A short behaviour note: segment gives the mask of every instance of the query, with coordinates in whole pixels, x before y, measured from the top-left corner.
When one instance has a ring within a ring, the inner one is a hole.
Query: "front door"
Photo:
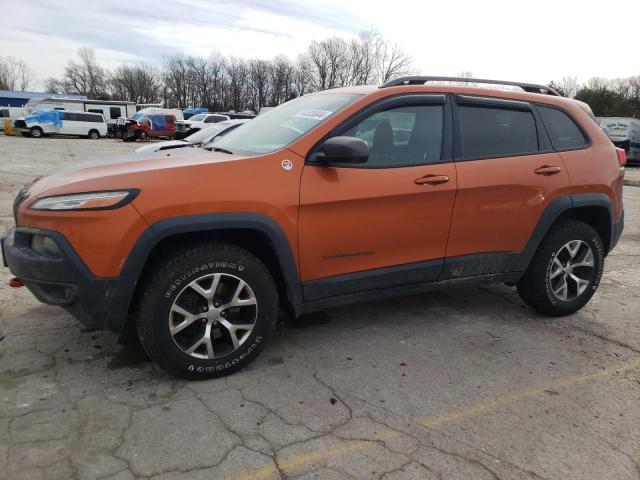
[[[335,135],[352,136],[365,140],[369,146],[369,158],[366,163],[353,165],[306,165],[302,175],[300,195],[299,230],[300,269],[307,300],[374,288],[384,288],[402,284],[436,280],[442,268],[456,190],[456,169],[452,161],[447,118],[450,111],[443,95],[408,95],[379,104],[334,130]]]

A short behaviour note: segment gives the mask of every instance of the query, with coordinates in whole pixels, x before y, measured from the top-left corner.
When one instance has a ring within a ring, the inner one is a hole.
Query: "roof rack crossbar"
[[[503,85],[519,87],[526,92],[547,94],[557,96],[561,96],[556,90],[548,86],[526,83],[485,79],[458,77],[434,76],[407,76],[388,81],[378,88],[384,88],[407,85],[421,85],[433,81],[459,82],[468,83],[479,83],[486,84]]]

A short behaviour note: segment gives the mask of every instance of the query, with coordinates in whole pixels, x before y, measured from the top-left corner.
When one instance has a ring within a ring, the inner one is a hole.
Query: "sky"
[[[365,30],[376,29],[388,40],[398,44],[413,58],[416,72],[428,75],[455,75],[463,71],[471,71],[475,77],[541,83],[575,74],[581,83],[595,76],[611,78],[640,75],[640,58],[631,33],[634,20],[640,18],[640,0],[609,2],[561,0],[537,3],[518,0],[437,1],[316,0],[172,0],[168,2],[141,0],[109,1],[73,0],[0,0],[0,55],[23,59],[35,72],[35,87],[41,87],[44,78],[61,75],[67,62],[82,45],[93,48],[100,63],[109,69],[123,62],[145,62],[160,64],[163,54],[178,52],[205,57],[215,52],[247,58],[271,58],[281,53],[293,58],[305,50],[309,42],[335,35],[350,38]]]

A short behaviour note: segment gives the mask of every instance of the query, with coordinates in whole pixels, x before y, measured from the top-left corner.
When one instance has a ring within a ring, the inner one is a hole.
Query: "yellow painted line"
[[[457,408],[450,411],[425,417],[415,422],[418,426],[433,428],[448,422],[460,420],[492,410],[499,406],[508,404],[543,394],[547,390],[560,389],[587,382],[610,377],[618,373],[628,371],[640,367],[640,358],[617,366],[612,366],[598,371],[579,374],[551,381],[542,385],[509,392],[488,400],[479,402],[466,407]],[[332,448],[313,451],[296,455],[279,463],[280,469],[285,472],[289,472],[298,467],[329,458],[342,455],[368,447],[371,442],[353,440]],[[277,476],[278,471],[274,465],[265,465],[264,467],[243,472],[231,478],[235,480],[266,480],[273,476]],[[395,431],[389,430],[372,439],[385,440],[400,434]]]

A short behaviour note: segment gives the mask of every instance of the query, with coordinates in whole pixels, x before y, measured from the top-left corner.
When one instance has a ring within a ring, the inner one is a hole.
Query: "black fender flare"
[[[133,296],[150,254],[160,241],[177,234],[238,229],[258,231],[268,238],[275,253],[285,282],[288,299],[294,306],[302,302],[302,288],[298,270],[290,244],[280,225],[273,219],[262,214],[238,212],[239,213],[215,213],[173,217],[161,220],[151,225],[138,239],[131,250],[124,265],[120,276],[110,280],[109,290],[107,294],[110,300],[105,326],[110,330],[120,333],[124,328]]]
[[[549,231],[552,226],[562,214],[572,209],[586,207],[604,207],[608,211],[613,233],[613,219],[611,202],[608,196],[603,193],[586,193],[584,194],[573,194],[561,196],[555,199],[545,208],[529,239],[526,246],[518,257],[515,271],[525,271],[536,252],[540,244]]]

